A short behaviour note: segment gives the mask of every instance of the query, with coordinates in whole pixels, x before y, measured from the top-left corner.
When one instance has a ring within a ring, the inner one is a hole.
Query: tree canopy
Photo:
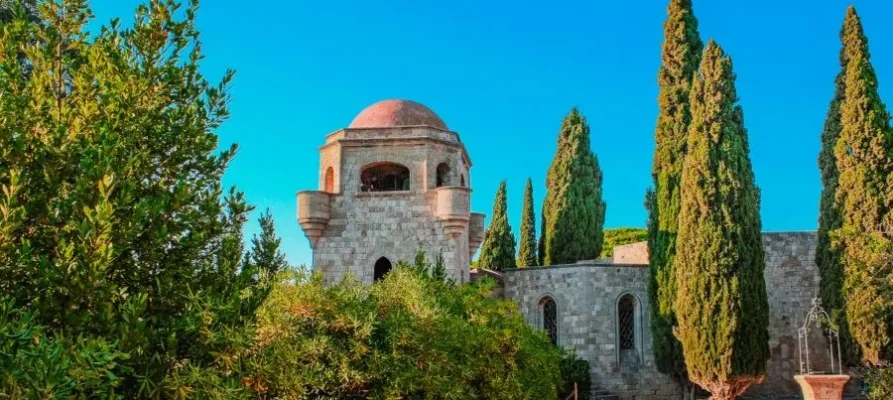
[[[559,133],[557,150],[547,176],[546,187],[547,191],[543,206],[541,238],[539,245],[540,265],[551,265],[571,263],[581,260],[598,258],[602,248],[602,234],[604,223],[606,205],[602,198],[602,173],[590,145],[590,129],[584,117],[575,106],[564,120]]]

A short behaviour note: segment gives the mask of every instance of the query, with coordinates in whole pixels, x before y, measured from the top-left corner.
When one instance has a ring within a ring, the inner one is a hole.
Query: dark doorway
[[[385,257],[381,257],[375,262],[374,267],[374,281],[377,281],[381,279],[392,269],[392,265],[390,261]]]

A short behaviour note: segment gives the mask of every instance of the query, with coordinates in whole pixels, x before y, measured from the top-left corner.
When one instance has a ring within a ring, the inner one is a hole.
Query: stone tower
[[[483,239],[484,214],[470,212],[470,159],[457,133],[449,130],[444,122],[431,110],[422,104],[405,100],[385,100],[372,105],[361,112],[348,127],[329,134],[320,149],[319,190],[297,192],[298,220],[313,248],[313,265],[330,284],[348,273],[365,282],[372,282],[387,273],[398,260],[411,261],[420,249],[426,251],[430,261],[439,254],[443,256],[447,274],[462,282],[468,280],[470,259]]]

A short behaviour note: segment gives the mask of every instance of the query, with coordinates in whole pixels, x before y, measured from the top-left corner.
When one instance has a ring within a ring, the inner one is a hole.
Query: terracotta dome
[[[410,126],[428,126],[440,129],[447,130],[446,124],[431,109],[420,103],[408,100],[393,99],[378,102],[368,107],[358,114],[350,124],[348,128],[380,128]]]

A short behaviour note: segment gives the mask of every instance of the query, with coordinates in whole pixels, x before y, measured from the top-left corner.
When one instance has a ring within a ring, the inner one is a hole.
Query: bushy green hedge
[[[460,285],[423,276],[413,269],[401,266],[392,271],[385,279],[371,286],[349,279],[326,289],[319,278],[297,273],[286,274],[259,311],[257,343],[248,356],[250,375],[246,380],[254,391],[273,398],[451,398],[474,399],[555,399],[562,382],[560,371],[561,352],[525,322],[511,302],[491,299],[492,281]]]

